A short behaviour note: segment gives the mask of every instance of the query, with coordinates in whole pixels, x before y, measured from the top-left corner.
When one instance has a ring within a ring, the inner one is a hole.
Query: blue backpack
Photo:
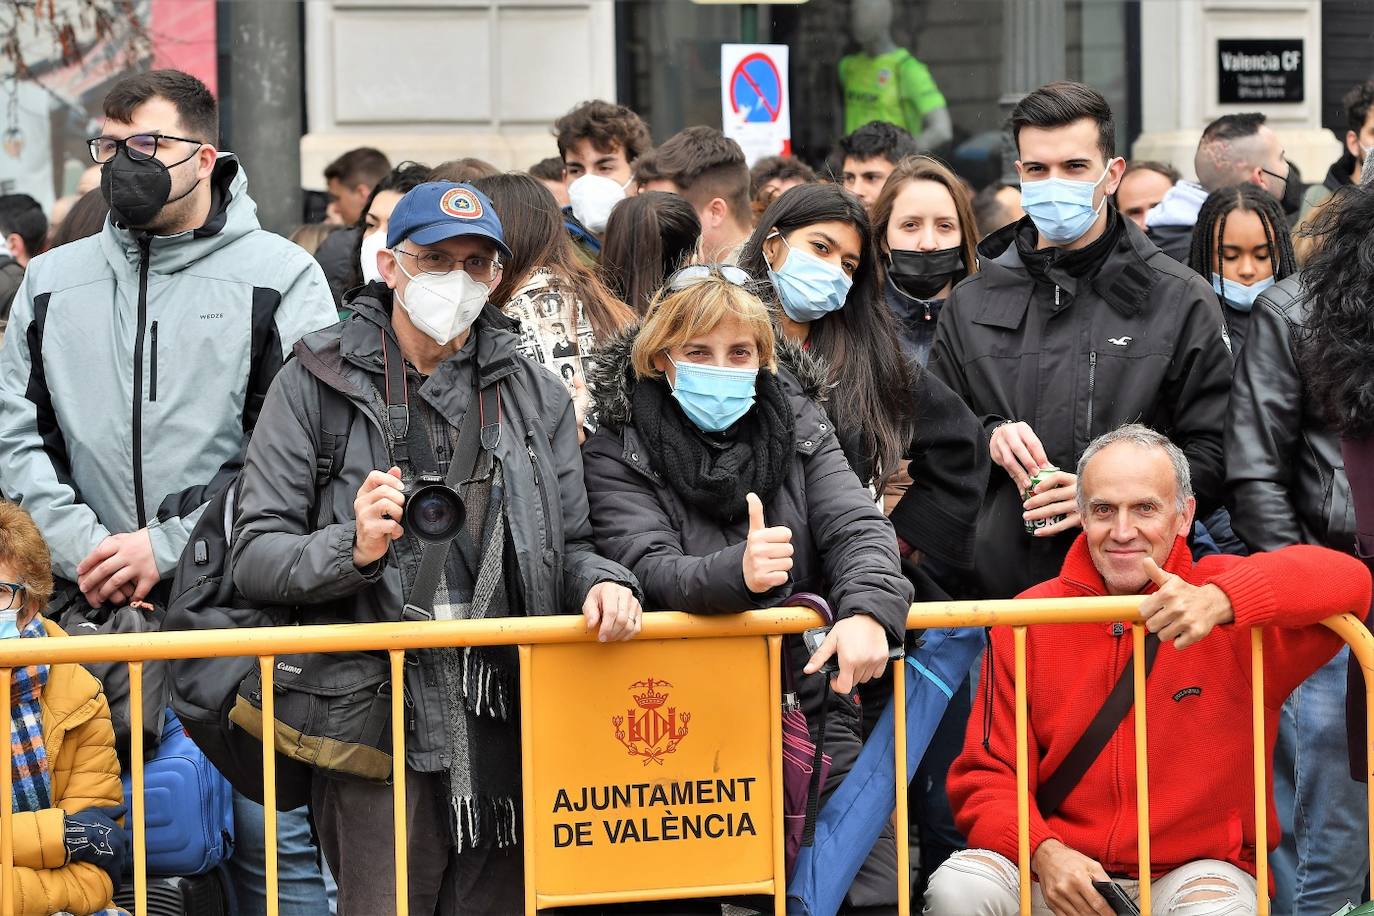
[[[230,785],[188,736],[170,707],[156,756],[144,765],[144,791],[148,872],[152,876],[194,876],[210,871],[230,856],[233,844],[233,797]],[[130,813],[125,827],[132,849],[132,775],[125,773],[122,779],[125,802]]]

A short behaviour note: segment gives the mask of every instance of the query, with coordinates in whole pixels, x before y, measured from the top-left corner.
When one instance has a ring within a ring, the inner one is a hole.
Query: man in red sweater
[[[1080,513],[1085,527],[1066,559],[1059,577],[1022,593],[1023,598],[1146,594],[1140,612],[1161,643],[1147,682],[1153,908],[1156,914],[1215,916],[1255,913],[1255,847],[1251,728],[1251,627],[1265,626],[1266,761],[1271,759],[1279,712],[1289,692],[1336,653],[1342,641],[1319,622],[1330,615],[1369,609],[1371,576],[1356,559],[1324,548],[1300,545],[1250,557],[1212,556],[1193,564],[1184,537],[1193,524],[1194,505],[1186,457],[1166,437],[1138,424],[1099,437],[1083,454],[1078,467]],[[1030,814],[1034,914],[1112,916],[1113,911],[1091,882],[1113,880],[1138,901],[1138,864],[1134,714],[1129,712],[1084,774],[1052,813],[1043,816],[1035,802],[1037,787],[1060,766],[1132,661],[1131,629],[1119,623],[1033,626],[1027,640]],[[1017,839],[1012,632],[997,626],[993,634],[963,752],[949,772],[947,786],[957,822],[971,846],[935,871],[927,892],[925,913],[940,916],[1012,916],[1018,912]],[[1280,831],[1271,801],[1268,817],[1268,846],[1276,846]]]

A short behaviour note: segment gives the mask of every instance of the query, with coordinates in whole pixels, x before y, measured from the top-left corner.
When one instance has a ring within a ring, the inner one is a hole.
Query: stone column
[[[238,0],[228,5],[229,26],[234,54],[229,76],[233,100],[229,132],[249,178],[249,193],[257,204],[258,216],[264,228],[286,235],[303,219],[299,139],[304,131],[302,104],[303,47],[300,26],[301,6],[279,0]]]
[[[1003,146],[1002,181],[1013,184],[1019,181],[1014,168],[1017,152],[1009,124],[1010,113],[1024,96],[1040,86],[1066,77],[1066,21],[1064,0],[1003,0],[1003,29],[1002,93],[999,99],[999,107],[1003,116]]]

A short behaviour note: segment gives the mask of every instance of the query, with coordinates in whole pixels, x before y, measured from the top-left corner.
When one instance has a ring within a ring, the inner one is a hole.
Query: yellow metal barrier
[[[147,880],[143,790],[142,661],[237,655],[257,656],[262,680],[263,749],[267,908],[270,916],[278,913],[273,688],[275,652],[387,651],[391,666],[394,826],[397,836],[404,836],[406,803],[403,692],[396,684],[403,676],[405,651],[460,646],[519,645],[522,687],[527,687],[530,646],[596,641],[577,616],[465,621],[292,627],[6,641],[0,648],[0,710],[10,707],[11,668],[41,663],[129,662],[130,696],[135,898],[137,911],[146,911]],[[1151,873],[1143,659],[1145,630],[1137,613],[1138,597],[930,603],[912,606],[908,628],[1011,626],[1014,640],[1018,845],[1022,913],[1029,916],[1031,895],[1026,680],[1026,626],[1124,621],[1132,624],[1137,704],[1135,712],[1140,873]],[[779,635],[798,633],[818,623],[815,613],[798,607],[716,616],[658,613],[646,614],[639,640],[722,638],[767,638],[772,671],[783,661]],[[898,849],[899,913],[908,916],[910,902],[905,887],[909,873],[906,799],[905,664],[894,662],[896,793],[895,823]],[[1264,753],[1263,655],[1262,632],[1255,629],[1252,642],[1255,811],[1257,851],[1267,849],[1267,763]],[[1374,637],[1355,616],[1343,615],[1324,622],[1347,643],[1365,673],[1370,761],[1374,763]],[[14,843],[12,805],[0,802],[0,914],[14,912]],[[767,826],[774,839],[773,880],[748,890],[769,893],[779,916],[784,913],[782,818]],[[406,845],[395,844],[397,914],[408,911]],[[771,747],[781,746],[780,687],[775,676],[768,695],[772,708]],[[1268,915],[1267,856],[1258,853],[1259,913]],[[11,766],[0,766],[0,801],[12,795]],[[527,856],[536,815],[527,805],[524,815]],[[782,811],[781,779],[772,784],[772,811]],[[1150,913],[1149,880],[1141,881],[1141,912]],[[535,751],[527,744],[522,748],[524,768],[529,772]],[[527,880],[526,912],[535,913],[535,893]],[[1374,826],[1374,783],[1370,780],[1369,821]],[[593,894],[585,902],[610,902],[615,894]],[[1369,857],[1374,864],[1374,834],[1371,830]],[[699,886],[710,887],[710,876],[701,876]]]

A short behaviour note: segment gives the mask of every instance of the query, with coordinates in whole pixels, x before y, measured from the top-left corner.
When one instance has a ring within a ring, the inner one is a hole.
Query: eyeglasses
[[[753,278],[744,270],[734,265],[724,264],[703,265],[699,264],[682,267],[671,275],[664,286],[671,292],[678,292],[698,283],[715,278],[721,279],[736,286],[747,289],[754,283]]]
[[[8,610],[16,608],[16,602],[22,606],[22,597],[28,587],[22,583],[0,582],[0,610]]]
[[[421,272],[435,276],[447,275],[459,266],[473,279],[485,283],[493,282],[502,267],[500,260],[476,255],[459,260],[443,252],[432,250],[418,253],[396,247],[392,253],[407,255],[415,259]]]
[[[157,134],[138,134],[122,139],[99,137],[88,140],[89,154],[94,162],[101,165],[114,159],[120,148],[124,148],[130,160],[145,161],[155,158],[161,142],[168,141],[192,143],[199,147],[205,144],[200,140]]]

